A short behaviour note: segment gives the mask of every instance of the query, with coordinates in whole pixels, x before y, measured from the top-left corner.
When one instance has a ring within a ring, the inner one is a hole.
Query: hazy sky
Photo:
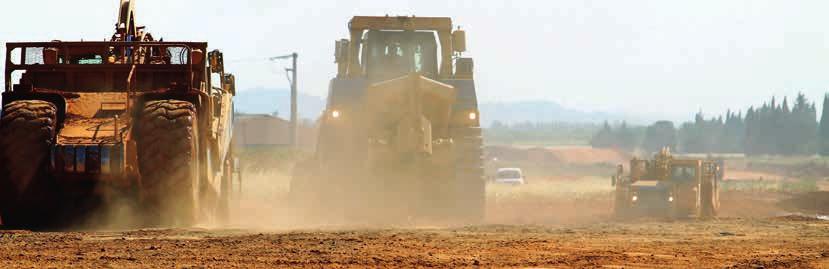
[[[760,103],[772,95],[793,95],[802,90],[812,99],[820,100],[829,87],[829,22],[828,1],[731,0],[663,1],[610,0],[546,1],[390,1],[376,0],[354,1],[315,0],[295,1],[242,1],[212,0],[190,1],[137,0],[139,24],[144,25],[157,37],[173,40],[209,41],[211,47],[224,49],[228,68],[236,73],[239,88],[287,88],[283,64],[252,60],[232,62],[233,59],[260,59],[297,51],[300,55],[300,91],[323,97],[336,70],[333,60],[334,39],[347,37],[347,23],[352,15],[385,15],[451,16],[456,24],[467,30],[469,54],[476,59],[476,75],[481,101],[522,100],[552,100],[577,109],[628,113],[648,118],[689,119],[698,109],[719,114],[729,107],[741,108]],[[112,35],[118,4],[116,0],[29,0],[6,2],[0,17],[0,41],[103,40]]]

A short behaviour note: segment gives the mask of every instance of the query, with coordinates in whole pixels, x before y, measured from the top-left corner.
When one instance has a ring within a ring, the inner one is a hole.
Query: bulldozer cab
[[[672,160],[669,162],[664,162],[656,160],[652,160],[648,161],[644,160],[635,160],[631,162],[631,177],[636,181],[640,180],[661,181],[669,181],[678,183],[683,182],[695,182],[695,181],[701,173],[701,168],[696,161],[690,160]]]
[[[631,164],[631,175],[632,181],[661,181],[669,179],[669,170],[670,164],[664,163],[654,160],[632,160],[630,166]]]
[[[453,30],[451,18],[441,17],[389,17],[356,16],[349,22],[350,40],[345,39],[336,41],[335,58],[338,65],[338,77],[365,77],[374,82],[386,80],[412,73],[419,73],[430,79],[451,79],[458,73],[463,77],[471,77],[471,59],[458,59],[459,71],[455,72],[453,55],[466,51],[466,36],[463,30]]]
[[[648,161],[644,160],[634,159],[630,161],[630,176],[633,182],[641,179],[644,178],[648,178],[648,170],[649,172],[648,165]]]
[[[673,181],[683,182],[688,181],[692,181],[697,178],[697,176],[699,173],[699,168],[695,166],[691,165],[682,165],[678,164],[676,165],[672,165],[670,179]]]
[[[436,80],[438,73],[438,46],[433,32],[407,31],[392,31],[372,30],[365,33],[364,44],[361,54],[364,68],[364,72],[370,81],[382,81],[402,76],[414,72],[420,73],[424,76]]]

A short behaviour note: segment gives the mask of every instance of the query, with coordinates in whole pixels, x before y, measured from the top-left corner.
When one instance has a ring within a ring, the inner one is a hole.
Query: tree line
[[[745,113],[728,111],[724,116],[706,118],[702,112],[697,113],[692,121],[685,122],[677,127],[670,121],[659,121],[646,127],[638,140],[636,129],[623,122],[615,127],[606,122],[599,131],[595,133],[590,142],[593,147],[604,148],[617,148],[627,150],[639,148],[648,152],[654,152],[664,147],[668,147],[675,151],[687,153],[744,153],[748,155],[809,155],[820,154],[829,157],[829,93],[824,97],[822,117],[818,122],[816,104],[808,100],[804,94],[799,93],[792,103],[786,97],[780,102],[774,97],[760,106],[748,108]]]

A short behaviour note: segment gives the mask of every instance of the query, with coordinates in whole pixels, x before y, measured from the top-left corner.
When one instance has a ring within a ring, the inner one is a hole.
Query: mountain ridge
[[[620,121],[625,118],[610,113],[591,111],[584,111],[576,109],[567,108],[554,101],[540,100],[536,101],[485,102],[479,104],[482,126],[488,126],[497,121],[508,124],[527,122],[561,122],[584,123],[599,123],[606,120],[613,121]],[[235,108],[237,113],[257,114],[276,114],[280,117],[285,118],[289,117],[290,111],[290,91],[286,89],[253,88],[239,91],[235,98]],[[298,98],[298,110],[300,119],[316,119],[324,109],[326,102],[324,98],[306,94],[300,92]]]

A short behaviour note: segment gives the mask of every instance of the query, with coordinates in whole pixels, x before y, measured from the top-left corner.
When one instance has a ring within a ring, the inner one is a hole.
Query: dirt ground
[[[473,226],[440,226],[418,223],[394,227],[321,225],[297,222],[296,212],[289,207],[285,197],[288,187],[288,172],[259,173],[247,176],[242,194],[234,199],[233,222],[226,226],[202,225],[198,228],[135,230],[112,227],[78,227],[62,231],[0,231],[0,268],[26,267],[31,268],[153,268],[162,267],[233,268],[411,267],[612,268],[829,268],[829,221],[813,212],[800,212],[780,202],[790,200],[793,195],[788,193],[731,191],[721,193],[721,210],[719,219],[667,221],[660,219],[644,219],[620,221],[612,219],[612,188],[602,169],[614,169],[604,164],[596,168],[556,175],[561,168],[570,170],[584,166],[562,166],[549,171],[530,171],[535,175],[526,186],[487,185],[487,218],[484,224]],[[824,204],[814,199],[804,203]]]
[[[392,227],[303,226],[286,220],[289,216],[266,215],[286,213],[271,207],[261,208],[259,212],[238,220],[232,227],[211,228],[103,231],[99,229],[52,232],[0,231],[0,268],[25,267],[92,268],[167,267],[263,268],[374,267],[445,267],[620,268],[829,268],[829,221],[802,215],[790,215],[775,206],[776,197],[752,200],[750,193],[727,193],[723,195],[723,218],[708,221],[686,220],[669,222],[657,219],[643,219],[631,221],[615,221],[609,217],[609,197],[586,195],[577,199],[552,193],[542,196],[525,195],[524,191],[490,186],[487,224],[461,227],[410,226]]]
[[[783,217],[764,219],[744,219],[732,218],[705,222],[687,221],[666,223],[649,221],[629,223],[602,222],[594,224],[560,226],[552,225],[489,225],[454,228],[334,228],[286,231],[275,230],[221,229],[147,230],[115,232],[73,232],[35,233],[27,231],[4,231],[0,237],[0,267],[73,267],[101,268],[118,267],[214,267],[218,268],[251,267],[398,267],[478,267],[615,268],[829,268],[829,222],[805,217]]]

